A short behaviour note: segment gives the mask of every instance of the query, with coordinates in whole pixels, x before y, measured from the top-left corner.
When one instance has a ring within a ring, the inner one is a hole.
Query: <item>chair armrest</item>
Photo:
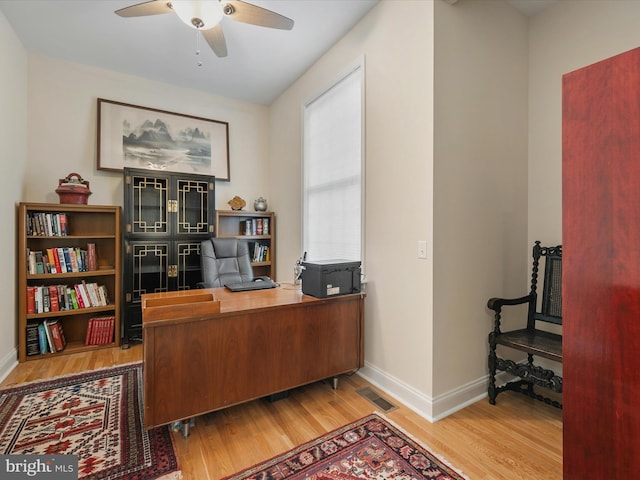
[[[494,329],[490,336],[490,341],[492,345],[492,348],[495,348],[495,335],[498,335],[502,333],[500,329],[501,323],[501,311],[503,306],[509,306],[520,305],[532,302],[535,297],[531,294],[523,297],[510,299],[498,298],[492,298],[488,300],[487,307],[495,312],[494,317]]]
[[[512,299],[498,298],[492,298],[488,300],[487,305],[488,308],[497,312],[501,311],[502,306],[507,306],[520,305],[532,301],[532,296],[530,293],[529,295],[522,297]]]

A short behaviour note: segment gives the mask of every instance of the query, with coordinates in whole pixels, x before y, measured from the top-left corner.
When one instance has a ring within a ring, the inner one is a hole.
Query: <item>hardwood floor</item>
[[[174,432],[173,437],[184,480],[215,480],[265,460],[325,433],[380,409],[355,392],[368,385],[398,408],[384,415],[473,480],[553,480],[562,478],[562,414],[560,410],[518,394],[507,392],[498,397],[497,406],[492,406],[484,399],[444,419],[432,424],[358,376],[341,376],[338,389],[333,390],[329,381],[316,383],[290,391],[289,397],[273,402],[258,400],[199,417],[186,440],[179,432]],[[126,351],[116,348],[51,358],[19,364],[0,385],[4,386],[125,363],[142,361],[142,345],[136,345]]]

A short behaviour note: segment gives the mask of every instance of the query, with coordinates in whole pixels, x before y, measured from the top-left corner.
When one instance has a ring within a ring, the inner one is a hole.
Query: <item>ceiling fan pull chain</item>
[[[198,57],[197,66],[200,67],[202,66],[202,62],[203,61],[199,60],[200,51],[199,46],[200,37],[200,33],[197,29],[196,32],[196,52],[195,52],[197,59]]]

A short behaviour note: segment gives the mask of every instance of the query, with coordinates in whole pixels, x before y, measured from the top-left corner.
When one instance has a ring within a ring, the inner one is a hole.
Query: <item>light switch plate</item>
[[[425,259],[427,258],[427,244],[426,240],[419,240],[417,249],[418,253],[418,258]]]

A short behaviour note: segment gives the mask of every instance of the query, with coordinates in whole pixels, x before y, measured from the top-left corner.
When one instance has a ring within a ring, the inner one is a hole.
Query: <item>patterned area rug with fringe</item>
[[[142,363],[137,363],[25,384],[0,390],[0,453],[5,454],[73,454],[78,456],[79,479],[176,479],[181,478],[169,428],[161,426],[146,432],[142,423]]]
[[[300,479],[319,480],[350,480],[354,479],[375,480],[425,479],[434,480],[462,480],[467,478],[452,468],[448,463],[428,450],[409,435],[380,415],[373,414],[333,431],[263,463],[226,478],[225,480],[296,480]]]

